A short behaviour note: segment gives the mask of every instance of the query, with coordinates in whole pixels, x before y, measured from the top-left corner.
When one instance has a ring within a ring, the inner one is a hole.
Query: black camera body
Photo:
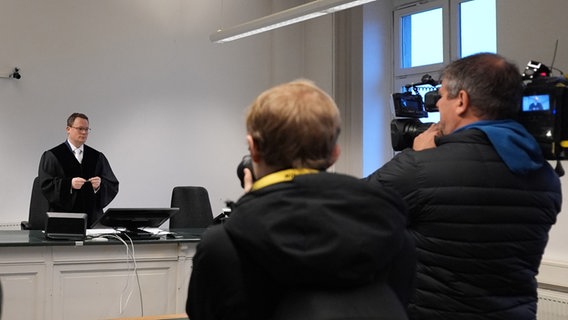
[[[568,77],[550,77],[551,69],[536,61],[530,60],[522,76],[524,81],[528,81],[525,86],[522,100],[517,119],[538,142],[547,160],[568,160]],[[436,103],[440,97],[437,90],[433,90],[425,94],[423,102],[415,87],[423,85],[430,85],[435,87],[438,83],[432,80],[429,75],[424,75],[421,83],[406,86],[407,92],[392,94],[395,114],[397,118],[391,121],[391,139],[393,150],[399,151],[412,146],[415,137],[427,129],[432,123],[422,123],[419,118],[427,117],[428,112],[437,112]],[[408,91],[411,86],[414,90],[415,94]]]
[[[425,109],[423,100],[421,95],[408,92],[402,93],[395,93],[392,95],[395,114],[398,117],[416,118],[420,118],[427,117],[427,113]]]
[[[531,82],[527,84],[524,90],[522,102],[518,117],[518,121],[531,133],[540,145],[544,155],[547,160],[564,160],[568,159],[568,79],[561,77],[556,77],[543,76],[532,78]]]
[[[421,83],[405,85],[407,92],[401,93],[396,93],[392,94],[394,112],[396,118],[391,121],[391,143],[394,151],[400,151],[412,146],[415,137],[426,130],[433,123],[423,123],[418,119],[428,117],[428,112],[438,112],[436,104],[440,97],[437,88],[438,82],[435,81],[427,74],[422,77]],[[424,100],[418,92],[418,87],[426,85],[433,88],[424,95]],[[408,91],[412,88],[413,92]]]
[[[238,177],[240,181],[241,187],[244,188],[244,170],[245,168],[249,169],[252,175],[253,181],[256,180],[252,165],[252,160],[250,156],[251,155],[244,155],[240,163],[238,164],[236,172]]]

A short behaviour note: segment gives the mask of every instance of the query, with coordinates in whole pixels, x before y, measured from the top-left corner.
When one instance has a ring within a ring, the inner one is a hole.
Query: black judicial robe
[[[38,172],[42,191],[49,203],[49,210],[55,212],[67,212],[88,213],[88,226],[91,226],[102,213],[104,208],[117,196],[119,183],[113,172],[109,163],[104,154],[86,145],[84,147],[82,163],[78,162],[68,144],[65,142],[45,152],[41,158]],[[80,190],[71,189],[71,180],[75,177],[81,177],[87,180],[98,175],[101,179],[100,189],[95,193],[90,183],[86,182]]]

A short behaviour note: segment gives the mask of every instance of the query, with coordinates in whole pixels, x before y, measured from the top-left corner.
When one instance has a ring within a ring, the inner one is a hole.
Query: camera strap
[[[255,182],[254,182],[251,192],[274,184],[293,180],[297,176],[307,174],[312,174],[320,172],[315,169],[301,168],[299,169],[288,169],[280,171],[275,172],[265,176]]]

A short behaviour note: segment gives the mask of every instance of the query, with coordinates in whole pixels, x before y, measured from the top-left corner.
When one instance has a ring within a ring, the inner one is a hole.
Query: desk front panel
[[[103,244],[89,245],[63,245],[59,242],[52,246],[33,244],[26,246],[17,241],[14,247],[6,243],[0,245],[0,277],[4,290],[3,319],[84,320],[123,317],[135,317],[146,315],[184,313],[192,259],[195,252],[196,241],[134,242],[134,251],[129,244],[128,251],[124,244],[111,242]]]

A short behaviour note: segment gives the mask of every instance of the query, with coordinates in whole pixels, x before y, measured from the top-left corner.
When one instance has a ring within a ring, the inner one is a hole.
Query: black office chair
[[[179,212],[170,219],[169,226],[171,229],[180,228],[205,228],[212,224],[213,220],[213,216],[208,192],[204,187],[198,186],[178,186],[173,188],[171,202],[171,208],[179,208]]]
[[[32,189],[29,211],[29,216],[27,221],[21,221],[21,230],[43,230],[45,227],[45,222],[47,218],[46,212],[49,210],[49,203],[42,193],[40,184],[39,177],[35,177],[33,182]]]

